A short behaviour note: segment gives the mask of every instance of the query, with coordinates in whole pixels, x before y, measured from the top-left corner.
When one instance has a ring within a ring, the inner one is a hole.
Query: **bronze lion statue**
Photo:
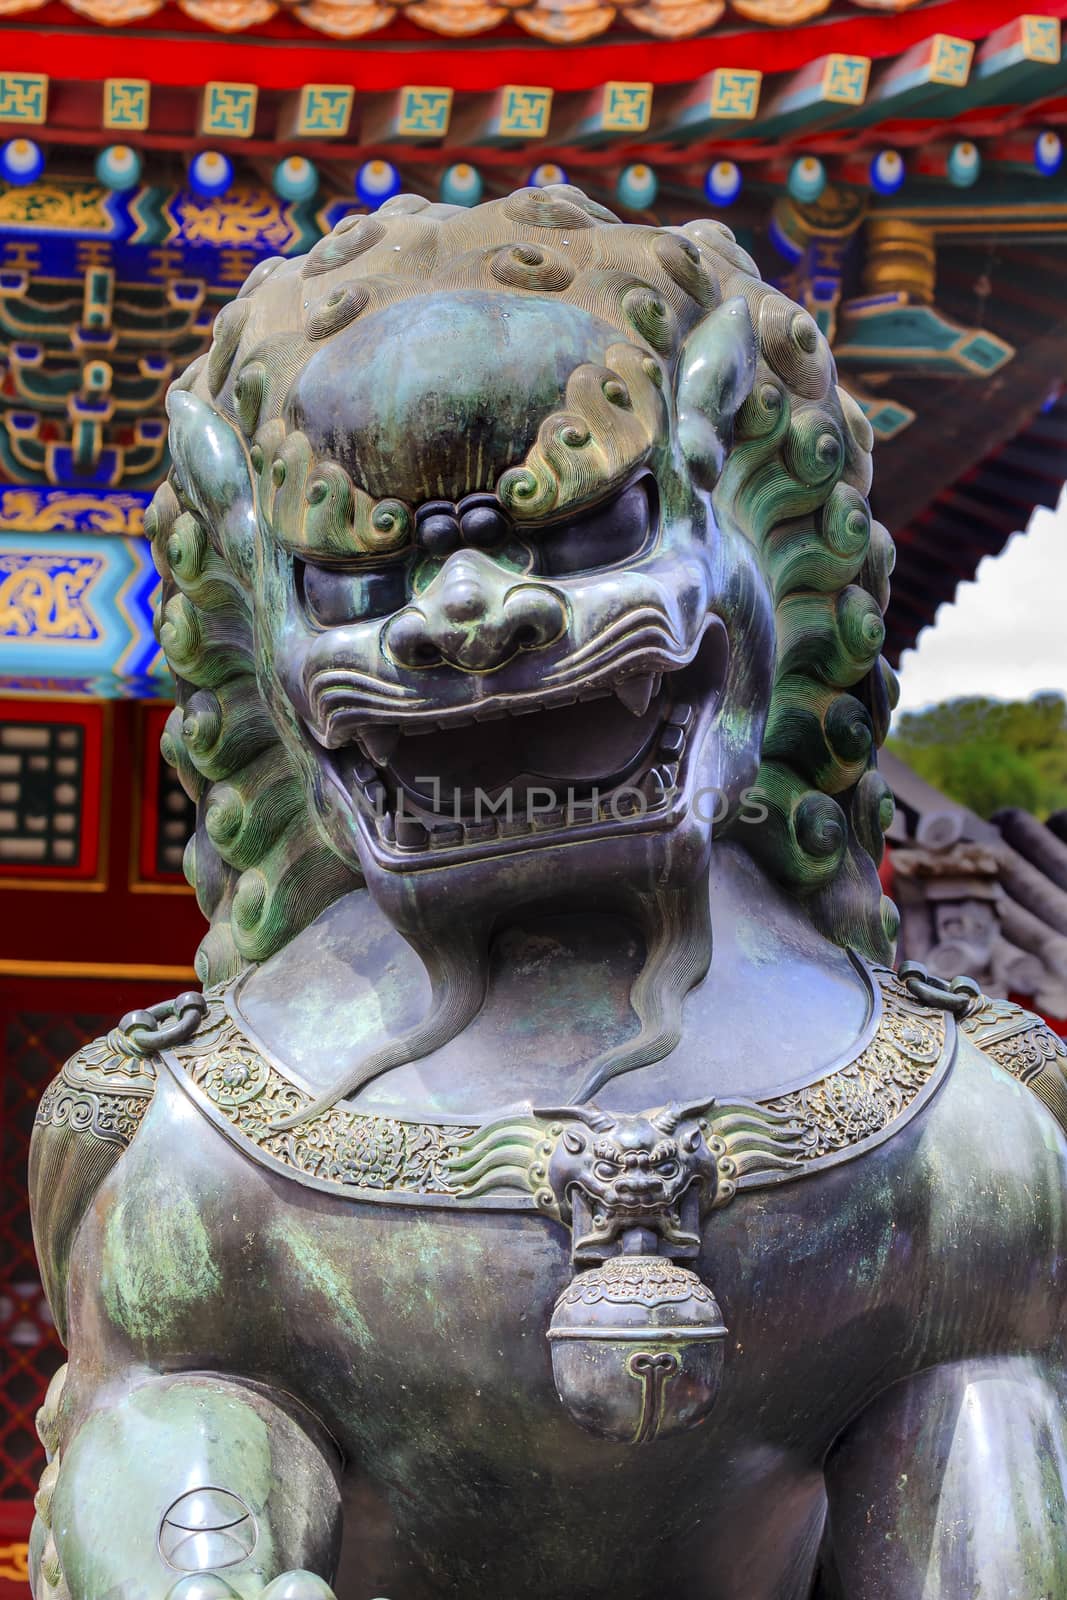
[[[158,630],[179,689],[163,745],[198,809],[186,867],[210,926],[196,959],[203,990],[131,1015],[68,1062],[40,1104],[30,1166],[36,1236],[50,1303],[71,1351],[39,1418],[48,1454],[31,1551],[36,1600],[322,1600],[592,1600],[1066,1600],[1064,1285],[1067,1269],[1064,1051],[1032,1014],[891,964],[896,919],[876,876],[893,800],[875,765],[896,691],[880,652],[893,547],[868,510],[872,435],[811,315],[767,284],[723,225],[629,226],[567,185],[463,209],[405,196],[342,222],[303,259],[265,261],[217,319],[211,351],[170,392],[172,470],[148,517],[164,588]]]

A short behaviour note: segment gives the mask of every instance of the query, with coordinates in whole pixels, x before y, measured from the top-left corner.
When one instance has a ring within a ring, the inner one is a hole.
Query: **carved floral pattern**
[[[232,1125],[260,1149],[300,1174],[350,1190],[435,1195],[456,1199],[527,1197],[545,1206],[547,1163],[569,1124],[565,1118],[543,1120],[534,1116],[482,1128],[418,1122],[331,1107],[292,1129],[273,1126],[305,1109],[311,1099],[265,1059],[229,1015],[219,989],[208,991],[208,1014],[192,1039],[172,1052],[193,1083]],[[946,1015],[916,1002],[891,970],[875,969],[884,1007],[877,1034],[855,1059],[804,1088],[760,1102],[710,1102],[702,1122],[721,1170],[716,1205],[731,1200],[738,1186],[754,1187],[852,1149],[902,1120],[944,1059]],[[35,1121],[129,1145],[151,1104],[157,1080],[155,1065],[129,1051],[124,1035],[115,1030],[78,1050],[41,1098]],[[1039,1018],[1011,1002],[985,998],[959,1025],[979,1048],[1061,1114],[1067,1103],[1067,1046]],[[663,1257],[662,1271],[676,1270]]]
[[[1043,1023],[1037,1023],[1005,1040],[995,1042],[986,1047],[986,1053],[1024,1083],[1046,1067],[1058,1066],[1061,1072],[1067,1072],[1067,1051],[1062,1040]]]
[[[141,1122],[151,1103],[150,1097],[136,1094],[74,1089],[61,1075],[48,1087],[39,1104],[35,1120],[38,1126],[69,1127],[75,1132],[89,1132],[99,1138],[128,1145],[138,1130]]]
[[[272,1124],[301,1112],[311,1100],[262,1057],[216,999],[193,1041],[175,1051],[191,1079],[233,1126],[269,1155],[306,1176],[359,1190],[400,1190],[416,1193],[450,1193],[446,1162],[455,1152],[459,1141],[473,1130],[357,1113],[336,1106],[292,1129],[278,1130]]]
[[[155,1066],[129,1052],[125,1038],[117,1029],[105,1036],[92,1041],[74,1054],[47,1088],[36,1110],[35,1122],[38,1126],[69,1127],[73,1132],[93,1134],[98,1138],[129,1145],[151,1104],[157,1079]]]
[[[63,1077],[71,1086],[93,1089],[112,1089],[118,1092],[137,1091],[151,1095],[157,1079],[156,1069],[152,1062],[132,1052],[126,1038],[119,1029],[114,1029],[105,1036],[91,1041],[76,1052],[64,1066]]]
[[[881,1132],[900,1117],[927,1083],[945,1045],[945,1016],[916,1002],[893,973],[882,968],[877,972],[885,1007],[877,1035],[855,1061],[807,1087],[766,1102],[767,1108],[796,1120],[803,1126],[804,1160],[809,1161],[843,1150]]]
[[[961,1022],[961,1029],[990,1057],[1019,1081],[1035,1089],[1059,1116],[1063,1115],[1067,1074],[1067,1045],[1040,1017],[1011,1001],[983,997],[980,1005]]]
[[[351,1190],[411,1193],[465,1199],[512,1197],[544,1206],[554,1198],[546,1186],[547,1162],[569,1125],[566,1119],[517,1118],[479,1128],[428,1123],[354,1112],[336,1104],[292,1128],[274,1126],[307,1108],[311,1098],[265,1059],[231,1018],[217,991],[193,1040],[172,1052],[195,1086],[230,1123],[261,1150],[298,1173]],[[748,1186],[803,1169],[814,1160],[844,1152],[900,1120],[933,1076],[944,1054],[946,1016],[915,1001],[892,971],[876,969],[884,1009],[876,1036],[857,1058],[802,1090],[762,1102],[710,1102],[703,1122],[720,1169],[716,1205],[730,1201],[739,1185]]]
[[[626,1257],[621,1255],[610,1258],[595,1270],[579,1274],[560,1296],[557,1305],[591,1305],[603,1302],[615,1304],[638,1304],[652,1309],[666,1303],[702,1303],[717,1307],[714,1297],[705,1284],[692,1272],[663,1256]]]

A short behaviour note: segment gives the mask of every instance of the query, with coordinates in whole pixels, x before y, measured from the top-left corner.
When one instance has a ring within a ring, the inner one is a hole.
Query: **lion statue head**
[[[649,1038],[669,1039],[673,1003],[707,968],[706,878],[712,833],[740,841],[832,940],[885,959],[896,925],[875,873],[893,802],[874,765],[893,702],[894,676],[879,656],[893,545],[868,512],[872,430],[837,380],[829,346],[812,317],[762,279],[727,227],[707,219],[670,229],[626,224],[569,185],[529,189],[468,209],[401,195],[371,215],[349,215],[304,258],[263,261],[216,321],[212,346],[169,393],[173,469],[147,516],[164,587],[158,633],[179,688],[163,744],[199,809],[186,867],[211,926],[196,960],[202,980],[212,984],[277,951],[334,900],[363,882],[429,964],[454,961],[446,988],[461,986],[455,955],[506,906],[615,896],[643,907],[650,958],[633,1000]]]

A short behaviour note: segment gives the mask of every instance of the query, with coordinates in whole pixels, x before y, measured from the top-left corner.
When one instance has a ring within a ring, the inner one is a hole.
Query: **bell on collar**
[[[577,1275],[557,1299],[548,1334],[557,1393],[575,1420],[586,1430],[617,1442],[639,1444],[692,1428],[704,1420],[717,1398],[723,1370],[725,1326],[715,1296],[696,1274],[665,1256],[623,1253]]]

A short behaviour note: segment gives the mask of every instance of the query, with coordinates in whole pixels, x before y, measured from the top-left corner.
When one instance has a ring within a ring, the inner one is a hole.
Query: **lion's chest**
[[[759,1567],[750,1536],[768,1494],[785,1508],[781,1570],[807,1542],[821,1509],[820,1456],[847,1408],[856,1374],[839,1374],[836,1389],[817,1344],[823,1331],[836,1340],[817,1304],[830,1290],[834,1257],[829,1237],[807,1251],[810,1289],[798,1297],[781,1250],[783,1217],[750,1219],[752,1237],[765,1230],[767,1251],[743,1249],[737,1230],[710,1228],[700,1270],[721,1300],[728,1327],[721,1394],[703,1426],[650,1444],[620,1444],[596,1437],[577,1425],[556,1392],[547,1333],[554,1303],[572,1277],[569,1239],[559,1224],[531,1214],[328,1203],[313,1216],[291,1214],[275,1228],[272,1270],[299,1316],[287,1318],[291,1383],[311,1399],[342,1442],[349,1465],[349,1547],[384,1561],[375,1593],[418,1600],[424,1567],[480,1592],[522,1597],[543,1592],[547,1573],[552,1595],[654,1594],[667,1571],[678,1593],[702,1595],[709,1560],[749,1575],[729,1596],[777,1594],[780,1575]],[[861,1296],[852,1307],[835,1306],[848,1324],[861,1312]],[[636,1560],[650,1563],[647,1590],[633,1567]]]
[[[176,1084],[162,1084],[159,1102],[116,1173],[98,1221],[101,1270],[92,1274],[115,1334],[149,1360],[178,1351],[189,1368],[236,1372],[296,1397],[318,1416],[343,1449],[348,1508],[343,1596],[419,1600],[467,1593],[571,1600],[608,1593],[635,1600],[671,1593],[703,1600],[794,1600],[782,1574],[797,1573],[796,1597],[805,1596],[822,1511],[820,1461],[838,1431],[887,1380],[915,1335],[906,1298],[922,1216],[909,1216],[910,1141],[896,1141],[860,1161],[808,1181],[741,1195],[702,1221],[700,1254],[689,1263],[719,1300],[726,1326],[721,1389],[705,1422],[690,1431],[644,1443],[616,1443],[582,1430],[557,1396],[548,1333],[554,1305],[574,1274],[572,1231],[553,1217],[504,1205],[345,1199],[257,1165],[191,1107]],[[200,1278],[152,1272],[171,1237],[200,1241]],[[769,1554],[757,1533],[772,1502],[782,1534]],[[182,1162],[166,1161],[181,1133]]]

